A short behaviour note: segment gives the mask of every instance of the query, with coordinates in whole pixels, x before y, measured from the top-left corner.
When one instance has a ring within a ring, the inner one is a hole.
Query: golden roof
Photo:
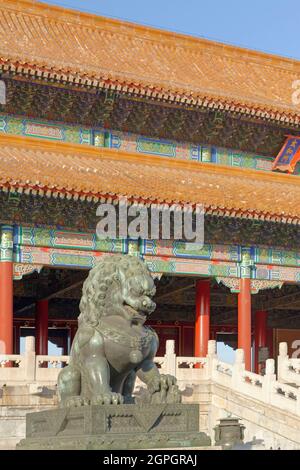
[[[251,115],[280,120],[287,123],[298,123],[300,118],[300,107],[292,104],[292,83],[300,78],[300,62],[298,61],[184,35],[106,18],[36,2],[32,0],[0,0],[0,63],[4,69],[28,73],[37,77],[53,78],[68,82],[99,86],[161,99],[241,112]]]
[[[166,158],[129,153],[123,151],[76,144],[61,143],[34,138],[7,135],[3,134],[0,138],[0,188],[6,191],[10,190],[63,198],[88,199],[115,198],[119,196],[127,196],[129,200],[146,203],[189,204],[204,204],[206,213],[210,214],[293,223],[300,224],[300,191],[299,178],[295,176],[255,170],[228,167],[206,163],[171,160]]]

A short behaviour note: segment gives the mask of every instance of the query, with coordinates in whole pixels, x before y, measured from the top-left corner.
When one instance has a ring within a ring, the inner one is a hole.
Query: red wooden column
[[[0,354],[13,354],[13,228],[10,226],[2,226],[1,228],[0,249],[1,247],[0,256]]]
[[[261,373],[262,364],[259,364],[259,348],[267,346],[267,312],[262,310],[260,311],[256,311],[255,316],[255,329],[254,333],[255,343],[255,373]]]
[[[0,354],[13,354],[13,262],[0,262]]]
[[[246,370],[251,370],[251,282],[250,278],[240,278],[240,291],[238,295],[238,348],[244,350],[245,364]]]
[[[39,300],[36,304],[36,354],[41,355],[48,355],[48,300]]]
[[[194,357],[206,357],[208,350],[208,342],[210,338],[210,279],[203,280],[196,280],[196,304],[195,327],[195,338]]]

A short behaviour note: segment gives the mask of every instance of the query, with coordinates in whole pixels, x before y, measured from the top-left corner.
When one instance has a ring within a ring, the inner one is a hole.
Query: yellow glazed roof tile
[[[175,161],[160,157],[133,154],[126,152],[88,146],[53,142],[32,138],[0,135],[0,188],[5,189],[45,194],[50,194],[85,198],[90,196],[95,198],[127,196],[129,199],[153,203],[203,204],[207,213],[300,223],[300,179],[296,176],[245,169],[225,167],[206,163]]]
[[[29,0],[0,0],[0,58],[3,65],[11,66],[15,69],[28,69],[56,75],[67,81],[72,74],[73,79],[94,82],[108,81],[113,86],[128,90],[139,90],[142,94],[156,96],[168,96],[178,101],[199,100],[220,100],[224,107],[230,107],[232,103],[251,107],[255,112],[284,113],[300,117],[300,108],[292,103],[292,85],[295,80],[300,80],[300,61],[293,60],[218,43],[206,40],[74,11]]]

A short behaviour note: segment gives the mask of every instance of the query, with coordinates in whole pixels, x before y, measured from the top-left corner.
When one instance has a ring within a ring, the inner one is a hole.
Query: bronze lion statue
[[[62,369],[58,378],[58,393],[61,406],[78,406],[90,404],[119,404],[132,402],[132,397],[136,376],[147,385],[147,391],[144,396],[145,401],[151,403],[180,403],[181,396],[173,376],[160,374],[154,360],[158,347],[158,338],[154,330],[143,325],[150,314],[154,311],[156,306],[152,299],[155,293],[155,284],[145,263],[136,256],[124,255],[109,255],[104,257],[90,272],[83,286],[78,327],[72,346],[69,365]]]

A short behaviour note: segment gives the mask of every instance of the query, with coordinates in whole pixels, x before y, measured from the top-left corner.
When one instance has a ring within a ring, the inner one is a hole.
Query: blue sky
[[[186,33],[236,45],[295,58],[300,60],[300,40],[299,36],[300,6],[299,0],[150,0],[53,0],[46,3],[51,3],[98,14],[145,24],[174,31]]]

